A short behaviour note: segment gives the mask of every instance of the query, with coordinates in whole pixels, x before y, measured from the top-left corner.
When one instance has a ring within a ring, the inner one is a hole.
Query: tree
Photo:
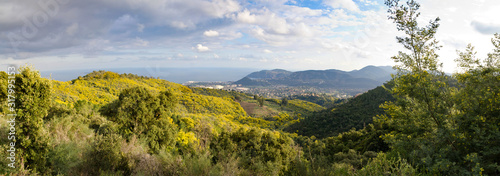
[[[284,96],[281,100],[280,107],[281,105],[281,109],[282,109],[288,105],[288,99],[285,97]]]
[[[473,47],[469,44],[465,52],[458,52],[459,58],[456,60],[463,69],[464,72],[455,75],[460,89],[457,94],[455,101],[457,104],[457,120],[460,125],[457,130],[456,135],[458,137],[457,142],[459,145],[460,156],[466,160],[463,165],[475,174],[479,174],[482,172],[489,175],[500,175],[500,167],[498,163],[500,163],[500,132],[498,124],[500,124],[500,36],[497,32],[492,40],[494,47],[493,52],[488,54],[488,57],[481,62],[477,57]]]
[[[126,89],[121,92],[119,96],[118,103],[116,118],[112,119],[121,125],[121,130],[126,137],[133,134],[140,134],[146,131],[149,126],[155,118],[155,112],[153,111],[159,107],[159,102],[156,97],[149,92],[146,88],[140,87],[136,87],[134,88]]]
[[[396,98],[395,102],[385,103],[384,107],[388,115],[381,116],[382,121],[391,124],[396,130],[388,134],[384,138],[391,146],[393,152],[398,154],[420,167],[429,172],[445,174],[460,173],[459,168],[453,168],[455,162],[459,160],[455,155],[457,148],[455,138],[451,135],[457,124],[454,120],[451,111],[453,104],[450,98],[453,91],[446,83],[448,79],[439,68],[443,65],[438,63],[438,56],[435,52],[441,48],[434,36],[439,26],[439,18],[430,21],[426,27],[419,27],[417,19],[420,15],[419,11],[420,5],[413,0],[409,0],[405,5],[399,4],[399,0],[388,0],[384,3],[389,7],[389,19],[396,23],[398,30],[405,33],[406,37],[396,37],[398,42],[411,52],[407,53],[400,51],[397,56],[391,57],[395,62],[400,64],[395,66],[397,73],[394,77],[394,86],[391,91]]]
[[[83,157],[84,161],[80,167],[81,172],[86,175],[105,175],[102,173],[116,173],[113,175],[130,175],[130,171],[131,169],[129,163],[127,163],[127,159],[124,154],[120,149],[122,148],[123,141],[122,137],[116,134],[106,134],[104,135],[96,135],[94,139],[90,144],[90,148],[83,153]]]
[[[44,118],[48,114],[48,110],[51,104],[50,97],[50,90],[51,86],[48,80],[41,78],[40,73],[32,67],[27,66],[19,68],[19,74],[16,74],[15,81],[15,95],[16,123],[17,134],[16,139],[16,146],[18,145],[22,153],[20,153],[25,160],[25,167],[38,171],[43,173],[46,169],[45,167],[48,150],[48,136],[43,132]]]
[[[0,112],[2,112],[5,106],[4,105],[5,101],[6,102],[8,94],[8,74],[2,71],[0,73],[0,106],[3,106],[1,107],[0,108]]]
[[[259,106],[263,107],[265,99],[264,98],[264,97],[259,96],[257,99],[257,100],[259,104]]]
[[[162,148],[173,145],[175,138],[176,130],[171,117],[172,113],[172,109],[177,103],[178,99],[175,94],[171,90],[161,92],[157,97],[144,87],[133,87],[135,88],[126,89],[121,92],[117,101],[112,103],[105,108],[111,108],[116,110],[101,110],[105,112],[109,111],[110,119],[118,124],[120,133],[128,140],[133,135],[137,135],[140,137],[145,137],[152,151],[157,152]]]
[[[439,71],[436,50],[440,48],[433,36],[439,26],[437,18],[426,27],[418,27],[416,19],[420,14],[418,13],[419,5],[415,1],[411,0],[406,5],[399,5],[397,0],[387,0],[385,4],[389,6],[390,19],[394,20],[400,30],[405,32],[409,37],[397,37],[398,42],[411,51],[411,55],[401,52],[392,59],[401,64],[397,66],[398,73],[394,78],[395,85],[391,92],[398,98],[395,102],[386,103],[384,107],[388,115],[380,117],[377,121],[391,125],[395,130],[383,137],[389,143],[393,154],[397,154],[424,171],[436,175],[478,175],[487,174],[496,175],[500,174],[499,160],[500,156],[500,131],[498,125],[500,121],[500,66],[500,35],[496,34],[492,41],[495,48],[482,63],[475,55],[474,48],[469,45],[465,52],[459,52],[458,62],[460,67],[464,68],[464,72],[453,75],[457,80],[452,80]],[[450,86],[454,81],[456,81],[456,86]]]

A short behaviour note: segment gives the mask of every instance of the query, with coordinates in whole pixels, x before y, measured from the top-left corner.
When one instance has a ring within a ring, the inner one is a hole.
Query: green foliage
[[[240,159],[240,165],[249,170],[251,175],[259,173],[267,175],[276,175],[290,169],[287,167],[290,161],[296,154],[292,147],[293,143],[291,139],[276,132],[270,132],[254,128],[248,129],[241,128],[234,132],[223,132],[218,136],[214,137],[210,146],[210,148],[215,156],[214,158],[215,162],[231,156],[231,154],[236,154]]]
[[[331,96],[324,94],[309,94],[307,95],[294,95],[289,97],[289,99],[298,99],[314,103],[324,107],[329,108],[333,107],[334,105],[338,103],[338,99],[333,96]]]
[[[3,107],[0,107],[0,113],[4,111],[3,110],[5,106],[4,104],[5,104],[8,97],[8,76],[6,72],[0,71],[0,105]]]
[[[264,100],[275,104],[279,104],[282,102],[280,100],[271,98],[266,99]]]
[[[367,165],[357,172],[356,171],[356,175],[368,175],[372,176],[383,175],[410,176],[420,175],[417,170],[418,169],[413,168],[406,160],[399,158],[397,160],[389,157],[385,154],[383,153],[379,153],[376,158],[372,159]]]
[[[438,174],[449,175],[478,175],[487,174],[496,175],[500,173],[499,160],[499,138],[500,134],[498,126],[500,121],[499,96],[499,69],[500,37],[497,33],[491,41],[495,47],[494,52],[490,53],[482,65],[476,57],[472,46],[468,46],[466,52],[459,52],[459,66],[463,67],[465,72],[454,75],[458,82],[457,88],[450,86],[444,73],[438,70],[438,63],[436,51],[440,48],[433,37],[438,27],[439,18],[433,21],[426,27],[418,27],[417,22],[419,4],[410,0],[405,7],[394,0],[389,0],[385,2],[389,7],[390,18],[398,25],[398,29],[404,31],[409,37],[398,37],[398,41],[411,51],[411,55],[401,52],[392,59],[402,64],[397,67],[398,73],[394,79],[395,85],[391,92],[398,98],[395,102],[389,102],[384,105],[387,115],[379,116],[378,121],[392,126],[394,130],[383,137],[391,146],[390,154],[399,156],[423,171],[434,175]]]
[[[283,107],[288,105],[288,99],[285,97],[284,96],[281,100],[280,106],[282,106]]]
[[[145,88],[141,87],[135,87],[137,88],[126,89],[121,93],[118,100],[114,104],[103,109],[103,112],[116,112],[108,114],[111,121],[116,122],[119,126],[119,131],[127,140],[133,135],[137,135],[147,138],[151,150],[158,152],[161,148],[170,146],[173,144],[175,137],[175,127],[170,116],[169,110],[176,104],[176,98],[171,91],[161,92],[159,96],[154,95]],[[111,110],[107,110],[106,108],[114,108]]]
[[[293,120],[293,119],[289,114],[285,113],[279,113],[278,115],[273,117],[275,121],[276,124],[275,125],[279,127],[283,126],[284,124]]]
[[[211,159],[208,152],[202,154],[193,156],[194,155],[186,155],[184,158],[186,164],[185,169],[182,175],[200,176],[214,175],[212,170],[214,170],[213,165],[212,167]]]
[[[121,150],[123,140],[120,135],[112,134],[110,135],[97,135],[92,143],[91,142],[90,148],[84,155],[84,161],[81,166],[81,171],[87,175],[99,175],[104,173],[108,173],[125,174],[130,173],[130,168],[128,167],[126,158]]]
[[[260,97],[258,97],[257,100],[259,104],[259,106],[263,107],[265,99],[266,98]]]
[[[361,130],[357,131],[353,129],[347,132],[342,133],[337,136],[329,137],[322,140],[325,142],[325,147],[330,154],[334,154],[338,152],[347,152],[352,149],[358,152],[363,153],[371,151],[378,152],[385,152],[389,150],[388,145],[379,136],[389,133],[390,130],[383,126],[378,124],[371,124]]]
[[[243,99],[247,99],[252,98],[247,95],[243,93],[239,92],[233,90],[229,91],[217,89],[213,89],[203,88],[192,87],[191,89],[193,93],[202,95],[206,95],[210,96],[219,97],[234,98],[234,100],[236,100],[240,101]]]
[[[333,163],[339,163],[346,164],[354,169],[359,170],[367,164],[369,160],[375,157],[377,152],[384,152],[389,150],[388,146],[379,136],[389,132],[383,125],[371,125],[371,124],[363,129],[358,131],[354,130],[342,133],[338,135],[319,140],[317,140],[313,137],[296,136],[294,139],[303,149],[305,153],[304,158],[311,162],[305,166],[314,168],[318,171],[318,167],[322,168],[327,167]]]
[[[418,12],[420,5],[414,1],[408,1],[407,6],[400,5],[394,0],[389,0],[385,2],[389,7],[389,18],[396,23],[399,31],[404,31],[407,37],[397,37],[399,43],[409,50],[410,54],[399,52],[399,56],[393,56],[394,61],[402,64],[395,67],[399,71],[394,78],[395,85],[391,91],[398,99],[394,102],[389,102],[384,105],[388,116],[381,116],[382,120],[394,127],[395,131],[385,135],[384,139],[391,144],[392,152],[401,154],[401,157],[429,172],[444,174],[457,174],[463,172],[458,168],[452,167],[457,160],[455,153],[457,146],[453,139],[452,132],[457,125],[450,111],[452,106],[450,98],[452,90],[445,82],[446,78],[443,72],[438,69],[437,51],[440,47],[434,37],[439,26],[437,18],[426,27],[419,27],[417,21],[420,13]]]
[[[50,106],[50,83],[48,80],[41,78],[39,72],[30,67],[22,67],[18,69],[20,74],[16,74],[15,81],[15,107],[17,116],[16,117],[16,146],[19,146],[19,153],[25,160],[25,167],[44,173],[48,149],[48,136],[44,132],[43,126],[44,124],[43,118],[47,115],[48,109]]]
[[[347,102],[325,110],[313,113],[298,123],[292,125],[284,130],[290,132],[296,132],[301,135],[312,136],[323,138],[336,135],[340,133],[348,131],[353,128],[361,129],[372,122],[374,116],[384,114],[384,110],[379,107],[383,103],[394,99],[390,92],[383,87],[378,87],[368,91],[368,92],[351,99]],[[390,82],[385,85],[385,87],[392,87]],[[292,100],[289,104],[293,104],[297,100]],[[315,107],[313,106],[301,106],[304,107]]]
[[[279,114],[281,112],[287,113],[291,115],[295,119],[299,119],[302,115],[307,116],[313,113],[314,112],[324,110],[325,108],[319,105],[304,100],[294,99],[290,100],[286,99],[284,104],[282,100],[270,98],[268,98],[263,102],[262,103],[267,106],[262,108],[271,110],[271,112],[274,112],[267,115],[255,116],[257,117],[261,117],[266,119]],[[253,113],[256,114],[258,113]]]
[[[159,102],[154,95],[151,94],[147,89],[139,87],[135,87],[137,88],[126,89],[122,91],[119,97],[117,105],[117,112],[115,118],[110,119],[121,125],[121,131],[123,131],[124,135],[128,136],[132,134],[140,134],[145,132],[150,124],[160,116],[160,114],[156,114],[155,111],[159,106]]]
[[[241,117],[237,119],[236,119],[240,124],[244,124],[250,126],[266,129],[267,127],[267,129],[271,127],[271,122],[260,118],[248,117]]]
[[[293,112],[302,114],[307,115],[313,114],[313,112],[322,111],[320,110],[325,110],[325,108],[317,104],[306,101],[295,99],[294,100],[290,100],[285,103],[287,105],[283,105],[284,109],[289,110],[290,110]]]
[[[482,63],[476,57],[473,47],[470,44],[465,52],[459,52],[459,57],[457,60],[465,72],[454,75],[458,81],[459,89],[455,99],[456,105],[458,112],[456,119],[459,126],[455,133],[457,144],[457,149],[461,156],[466,162],[465,166],[475,174],[482,173],[490,175],[500,174],[500,140],[500,83],[500,48],[500,35],[496,33],[492,41],[495,48]]]
[[[65,175],[73,175],[78,174],[77,167],[82,164],[80,157],[81,152],[84,148],[78,146],[77,142],[69,142],[67,143],[61,144],[54,147],[48,154],[48,162],[52,169],[52,175],[56,175],[60,174]]]
[[[91,139],[94,135],[93,130],[89,128],[93,119],[99,118],[103,119],[102,123],[106,123],[104,118],[94,113],[94,108],[88,102],[80,101],[74,106],[78,108],[70,108],[63,105],[54,105],[49,110],[48,120],[45,125],[47,130],[50,135],[50,144],[48,154],[46,167],[50,170],[52,175],[62,174],[63,175],[73,175],[78,174],[78,166],[82,164],[81,152],[86,150],[89,145],[87,141]]]

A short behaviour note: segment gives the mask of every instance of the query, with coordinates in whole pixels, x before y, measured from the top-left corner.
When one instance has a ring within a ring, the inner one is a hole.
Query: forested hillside
[[[380,86],[365,93],[350,99],[346,102],[325,110],[314,113],[303,120],[299,123],[296,123],[284,130],[291,132],[296,132],[301,135],[314,136],[321,138],[332,136],[343,132],[348,131],[352,128],[361,129],[372,122],[374,116],[385,114],[383,108],[378,107],[387,101],[394,101],[393,97],[387,89],[392,87],[391,83],[387,83],[384,87]]]

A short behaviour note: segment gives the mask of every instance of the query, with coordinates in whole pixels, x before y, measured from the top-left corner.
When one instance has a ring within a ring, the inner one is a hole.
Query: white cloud
[[[142,24],[137,24],[137,31],[142,33],[144,30],[145,26]]]
[[[201,44],[197,44],[196,47],[194,47],[192,48],[199,52],[206,52],[211,50],[208,48],[209,47],[204,46]]]
[[[500,32],[500,25],[499,23],[489,22],[483,22],[474,20],[471,22],[471,26],[474,27],[475,30],[483,34],[490,35],[494,35],[492,34],[496,33]]]
[[[226,31],[223,33],[221,33],[219,38],[223,40],[232,40],[237,39],[243,37],[243,34],[241,32],[231,31]]]
[[[149,45],[149,42],[138,37],[137,36],[134,43],[137,47],[138,46],[144,47]]]
[[[249,10],[245,9],[244,11],[240,12],[235,16],[232,18],[236,18],[234,19],[239,22],[252,24],[256,22],[256,17],[253,13],[252,15]]]
[[[153,25],[162,25],[167,24],[180,29],[193,28],[200,23],[212,19],[223,18],[227,15],[240,10],[241,6],[238,1],[232,0],[214,0],[210,1],[202,0],[191,0],[187,1],[183,0],[159,0],[143,2],[144,1],[130,0],[125,0],[124,2],[120,1],[124,7],[132,7],[135,11],[139,11],[147,15],[152,17],[152,21],[150,23]],[[167,23],[170,21],[176,21],[172,23]]]
[[[254,24],[259,25],[266,28],[267,31],[272,33],[281,34],[288,34],[290,30],[290,26],[287,23],[286,19],[268,10],[260,11],[256,10],[254,11],[258,14],[251,14],[249,10],[245,9],[244,11],[239,13],[235,16],[232,17],[237,21],[237,22],[249,24]]]
[[[219,36],[219,32],[211,30],[207,30],[209,31],[206,31],[202,34],[205,36],[210,37],[214,37]]]
[[[333,8],[342,8],[351,11],[355,12],[359,12],[360,10],[356,4],[356,3],[351,0],[326,0],[322,2],[324,3],[324,4],[329,6]]]
[[[365,0],[360,0],[361,3],[362,1],[365,5],[369,6],[367,5],[377,5],[379,4],[375,1]]]
[[[265,53],[273,53],[271,50],[265,49],[262,51]]]
[[[183,22],[179,21],[173,21],[169,24],[172,26],[176,28],[183,29],[190,27],[194,27],[194,25],[195,24],[191,23],[189,25]]]
[[[73,36],[77,32],[79,27],[78,24],[79,23],[74,22],[76,23],[74,23],[70,26],[66,28],[66,33],[71,36]]]

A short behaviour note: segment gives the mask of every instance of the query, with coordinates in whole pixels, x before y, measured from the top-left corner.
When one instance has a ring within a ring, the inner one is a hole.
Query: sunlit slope
[[[170,88],[179,92],[184,92],[186,93],[191,92],[189,88],[181,85],[163,80],[137,76],[136,75],[122,74],[120,75],[116,73],[107,71],[95,71],[82,77],[80,77],[71,81],[64,82],[52,80],[53,86],[52,90],[56,102],[67,104],[73,103],[79,100],[85,100],[95,104],[102,105],[107,103],[117,98],[120,92],[125,89],[139,86],[144,87],[154,92],[164,91]]]
[[[137,87],[144,87],[154,93],[167,90],[172,90],[177,96],[180,104],[179,111],[181,113],[210,114],[222,114],[236,116],[246,116],[245,112],[238,103],[229,98],[221,97],[207,96],[193,93],[189,88],[179,84],[170,82],[165,80],[127,74],[119,74],[107,71],[95,71],[82,77],[66,82],[52,81],[53,89],[52,89],[55,102],[70,105],[79,100],[84,100],[97,105],[104,105],[112,101],[117,99],[121,91],[128,88]]]

